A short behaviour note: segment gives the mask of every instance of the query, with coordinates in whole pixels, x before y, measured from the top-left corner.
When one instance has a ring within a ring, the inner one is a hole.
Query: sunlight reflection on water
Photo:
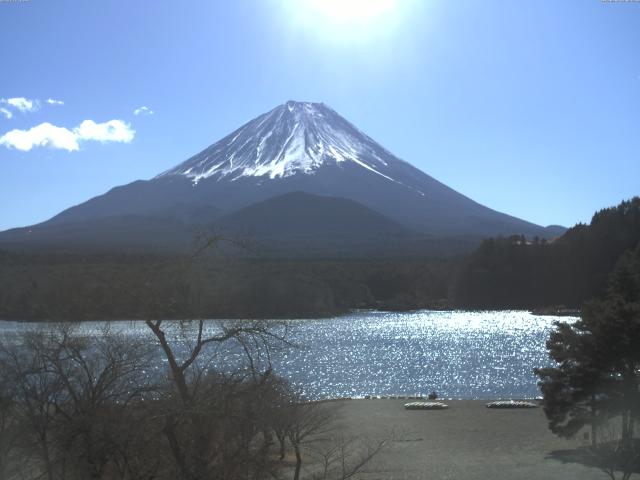
[[[446,398],[531,398],[539,395],[532,368],[548,364],[545,342],[557,317],[540,317],[521,311],[473,312],[455,311],[439,312],[422,311],[409,313],[364,312],[328,320],[296,322],[295,337],[309,346],[281,363],[283,370],[291,372],[294,379],[306,382],[311,393],[322,396],[402,395],[425,394],[433,390]]]
[[[545,347],[545,342],[556,320],[570,321],[575,319],[533,315],[523,311],[487,311],[483,312],[449,311],[440,312],[424,311],[405,313],[364,311],[329,319],[290,321],[292,340],[302,347],[279,352],[273,359],[274,370],[299,385],[312,397],[355,397],[369,395],[405,395],[426,394],[434,389],[441,397],[466,399],[533,398],[539,394],[532,368],[549,364]],[[111,328],[124,331],[128,335],[149,335],[141,322],[111,321]],[[0,332],[7,333],[13,331],[36,328],[40,324],[21,324],[14,322],[1,322]],[[90,335],[100,331],[104,322],[88,322],[81,325],[82,332]]]

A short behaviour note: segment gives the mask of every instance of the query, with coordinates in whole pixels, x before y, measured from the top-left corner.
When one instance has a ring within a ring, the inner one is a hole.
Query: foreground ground
[[[539,479],[586,480],[607,478],[605,474],[597,469],[559,460],[570,451],[587,443],[586,439],[564,440],[554,436],[548,430],[543,411],[539,408],[527,410],[503,410],[487,409],[483,401],[446,401],[450,409],[439,411],[408,411],[402,407],[407,400],[352,400],[339,402],[339,428],[349,435],[358,435],[371,440],[386,437],[391,438],[387,445],[365,468],[358,478],[394,480],[455,479],[509,480],[520,479],[535,480]]]

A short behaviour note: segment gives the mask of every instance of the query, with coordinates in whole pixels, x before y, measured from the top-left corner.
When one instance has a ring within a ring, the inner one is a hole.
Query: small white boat
[[[405,409],[410,410],[438,410],[447,409],[448,405],[441,402],[411,402],[404,405]]]
[[[487,408],[504,409],[512,409],[525,408],[523,409],[532,408],[536,408],[539,406],[536,403],[527,401],[519,401],[509,400],[507,401],[497,401],[491,402],[486,404]]]

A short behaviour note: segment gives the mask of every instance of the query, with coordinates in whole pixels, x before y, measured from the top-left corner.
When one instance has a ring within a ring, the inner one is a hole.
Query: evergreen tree
[[[584,308],[582,318],[573,324],[558,323],[547,344],[550,357],[557,363],[557,367],[536,369],[543,395],[543,405],[551,430],[558,435],[571,437],[587,424],[592,426],[592,442],[596,441],[597,425],[614,417],[621,418],[621,440],[626,444],[630,444],[634,434],[633,426],[640,417],[640,243],[634,251],[623,255],[610,279],[608,292],[605,297],[588,303]]]

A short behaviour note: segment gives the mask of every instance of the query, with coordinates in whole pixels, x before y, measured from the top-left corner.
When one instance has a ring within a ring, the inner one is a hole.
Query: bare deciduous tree
[[[48,332],[30,332],[13,344],[3,343],[0,349],[0,361],[5,380],[13,385],[14,395],[12,421],[18,423],[23,429],[19,445],[22,457],[32,459],[22,464],[22,472],[37,471],[41,465],[45,477],[50,480],[61,478],[104,478],[129,438],[123,435],[122,425],[128,405],[150,388],[144,373],[150,359],[148,349],[139,341],[106,332],[91,339],[75,334],[70,326],[60,326]]]
[[[333,437],[324,449],[314,452],[319,459],[320,467],[317,472],[311,475],[311,480],[346,480],[354,477],[361,472],[366,465],[383,449],[387,442],[385,438],[372,443],[363,441],[360,437],[346,437],[339,435]]]

